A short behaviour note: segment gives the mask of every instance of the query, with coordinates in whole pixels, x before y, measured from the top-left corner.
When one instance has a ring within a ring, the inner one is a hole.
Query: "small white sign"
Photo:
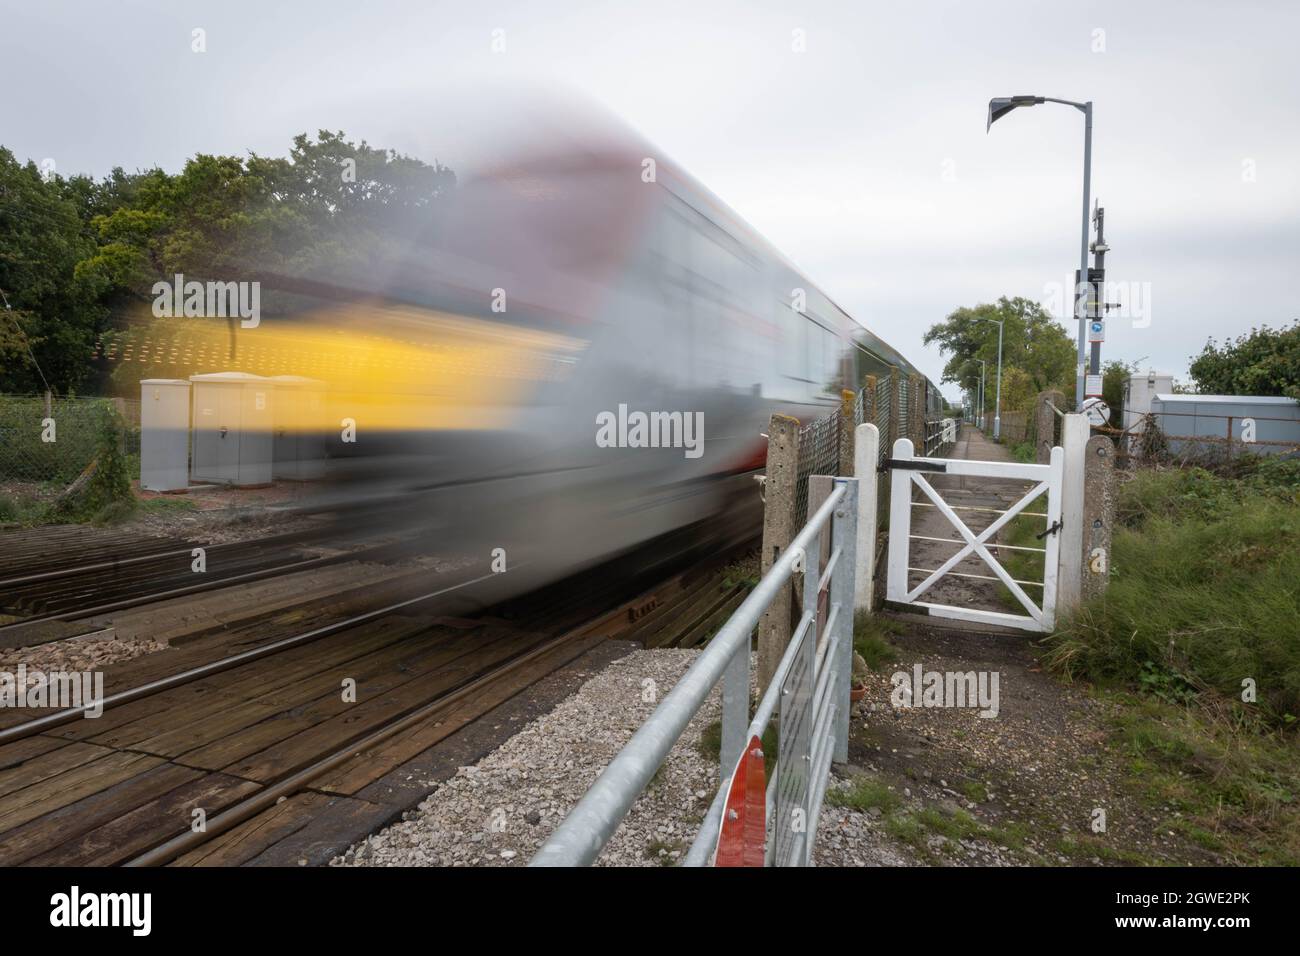
[[[1089,322],[1089,343],[1101,343],[1105,341],[1105,324],[1104,320],[1098,319],[1094,319]]]
[[[1084,402],[1082,409],[1087,418],[1089,425],[1093,427],[1100,427],[1108,424],[1110,412],[1109,406],[1099,398],[1090,398]]]
[[[1102,375],[1085,375],[1085,397],[1101,397],[1103,393],[1102,384]]]

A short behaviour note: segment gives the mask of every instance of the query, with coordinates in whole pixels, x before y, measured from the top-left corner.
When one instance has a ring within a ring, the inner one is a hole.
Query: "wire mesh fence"
[[[139,404],[99,398],[66,398],[35,396],[0,395],[0,481],[66,484],[75,479],[94,459],[104,441],[111,437],[123,442],[127,455],[139,452]]]
[[[824,417],[813,421],[800,428],[798,440],[798,463],[795,496],[796,518],[801,524],[807,514],[808,492],[808,478],[812,475],[839,475],[840,423],[842,412],[837,410]]]

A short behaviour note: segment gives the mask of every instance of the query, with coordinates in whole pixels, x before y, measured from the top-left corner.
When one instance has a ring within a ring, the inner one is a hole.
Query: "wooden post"
[[[1085,414],[1076,413],[1064,416],[1062,423],[1062,445],[1064,452],[1064,469],[1062,486],[1061,535],[1059,554],[1057,596],[1057,620],[1077,606],[1081,597],[1082,585],[1083,531],[1084,467],[1085,449],[1089,436],[1089,428]]]
[[[764,576],[788,547],[795,533],[795,499],[798,465],[798,437],[800,425],[797,419],[782,415],[773,415],[770,420],[764,491],[764,523],[760,570]],[[790,637],[791,587],[787,583],[764,612],[759,625],[758,654],[758,691],[761,696],[774,675]]]
[[[863,423],[876,423],[878,415],[878,395],[877,391],[878,383],[877,377],[873,375],[867,375],[864,388],[863,411]]]
[[[1115,503],[1114,496],[1114,473],[1115,449],[1110,437],[1097,434],[1088,440],[1085,447],[1083,516],[1084,541],[1083,546],[1082,599],[1087,600],[1103,593],[1108,585]]]
[[[1047,464],[1050,458],[1050,452],[1055,443],[1055,426],[1057,414],[1052,407],[1060,408],[1064,403],[1064,395],[1055,389],[1038,393],[1035,406],[1036,424],[1036,463]]]
[[[839,460],[836,474],[840,476],[848,476],[853,474],[854,462],[854,438],[856,393],[846,389],[841,392],[841,411],[838,440]],[[813,513],[811,507],[809,513]]]
[[[856,427],[854,475],[858,480],[858,515],[854,602],[854,609],[870,611],[873,603],[873,583],[875,571],[877,524],[877,467],[879,443],[879,431],[873,422],[866,422]]]

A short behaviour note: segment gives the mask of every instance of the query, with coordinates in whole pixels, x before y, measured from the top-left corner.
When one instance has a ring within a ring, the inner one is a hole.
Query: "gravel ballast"
[[[474,766],[463,767],[402,820],[357,844],[330,863],[336,866],[505,866],[525,864],[700,653],[694,650],[640,650],[608,666],[545,716],[534,721]],[[719,777],[716,757],[701,747],[701,734],[720,717],[720,693],[716,690],[687,727],[666,761],[596,862],[603,866],[676,865],[689,847],[716,792]],[[905,861],[882,845],[878,822],[865,813],[825,806],[819,828],[824,835],[814,855],[817,865],[893,865]]]

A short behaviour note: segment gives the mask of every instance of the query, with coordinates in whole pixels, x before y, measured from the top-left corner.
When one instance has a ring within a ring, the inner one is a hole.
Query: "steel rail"
[[[262,548],[283,544],[296,539],[301,542],[309,541],[311,537],[328,533],[323,529],[312,529],[308,531],[289,532],[258,541],[244,540],[211,544],[193,543],[186,547],[123,558],[116,558],[87,565],[59,569],[0,580],[0,590],[47,580],[54,580],[102,570],[110,570],[122,566],[186,555],[192,556],[194,548],[203,548],[206,554],[243,545],[254,551]]]
[[[235,827],[296,792],[313,780],[344,764],[388,739],[426,720],[512,672],[570,641],[598,632],[605,625],[624,614],[628,606],[644,598],[640,595],[509,660],[453,690],[388,723],[226,809],[208,822],[202,832],[187,831],[128,861],[124,865],[132,868],[163,865],[182,854]]]
[[[52,621],[78,620],[109,612],[215,589],[252,579],[272,579],[288,573],[331,564],[366,560],[368,556],[394,549],[398,543],[386,543],[366,550],[322,556],[284,565],[278,565],[226,577],[217,577],[192,585],[141,595],[87,608],[74,609],[36,617],[29,617],[0,626],[0,633],[34,624]]]
[[[159,693],[242,665],[359,625],[410,606],[495,577],[497,572],[490,572],[481,576],[303,633],[286,638],[106,696],[101,700],[91,701],[81,707],[66,709],[0,730],[0,746],[75,720],[87,711],[101,707],[106,709]]]

